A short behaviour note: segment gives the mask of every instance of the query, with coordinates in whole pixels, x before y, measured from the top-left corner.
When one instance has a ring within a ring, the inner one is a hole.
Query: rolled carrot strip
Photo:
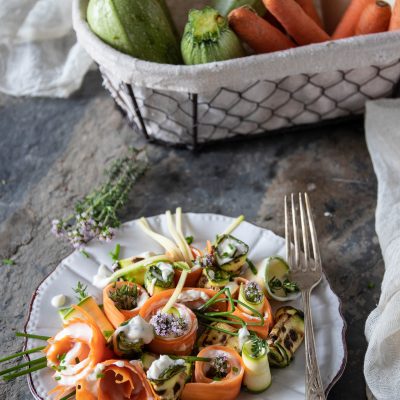
[[[306,13],[308,15],[322,28],[323,28],[323,24],[321,19],[315,7],[314,1],[312,0],[296,0],[296,1],[302,8]]]
[[[392,15],[389,27],[389,31],[393,31],[398,30],[400,29],[400,0],[396,0],[394,5],[393,8]]]
[[[387,31],[390,23],[391,15],[391,6],[386,2],[381,0],[377,0],[376,2],[367,6],[361,15],[355,30],[355,35],[360,35],[376,33],[383,32]]]
[[[246,308],[241,308],[238,306],[236,306],[233,315],[243,320],[247,324],[247,329],[256,333],[263,339],[267,339],[269,333],[274,323],[272,310],[268,299],[264,296],[264,301],[261,314],[262,313],[264,321],[263,325],[249,325],[256,323],[261,323],[261,319],[257,316],[252,315],[250,310],[247,312]],[[239,285],[248,283],[249,281],[243,278],[238,278],[235,280]],[[228,304],[228,311],[232,310],[231,304]],[[233,297],[238,298],[238,291],[237,291]]]
[[[282,25],[297,44],[304,45],[327,41],[331,38],[303,9],[295,0],[263,0],[265,6],[275,17]]]
[[[106,346],[106,341],[101,331],[95,323],[81,319],[76,318],[70,320],[65,324],[63,329],[52,338],[48,340],[48,345],[44,351],[48,362],[49,366],[56,367],[57,371],[54,376],[57,378],[58,386],[53,392],[59,391],[63,388],[70,388],[75,387],[76,383],[87,376],[94,368],[99,363],[108,357],[110,353]]]
[[[373,4],[376,0],[352,0],[345,12],[342,18],[336,28],[332,36],[333,40],[340,39],[350,37],[355,35],[355,31],[359,20],[364,10],[369,4]]]
[[[286,35],[258,15],[248,7],[244,6],[231,11],[228,17],[229,23],[231,27],[241,39],[245,42],[257,53],[265,53],[283,50],[294,47],[295,45]]]
[[[197,285],[197,284],[202,274],[202,269],[197,266],[193,266],[195,267],[192,267],[191,272],[188,274],[185,282],[185,286],[192,287],[198,286]],[[192,246],[190,246],[190,248],[192,255],[194,259],[201,256],[202,252],[198,249]],[[176,286],[178,282],[181,275],[181,270],[176,269],[178,270],[175,270],[174,281],[174,282]]]
[[[140,305],[149,298],[148,294],[143,287],[139,285],[132,282],[120,281],[111,284],[107,286],[103,289],[103,303],[104,311],[111,324],[116,328],[121,324],[126,321],[134,317],[139,314]],[[110,298],[110,294],[116,290],[125,286],[132,287],[136,286],[137,290],[137,306],[130,310],[126,310],[119,308],[114,301]]]
[[[197,318],[191,310],[182,304],[176,303],[174,306],[184,320],[186,325],[184,333],[179,335],[167,334],[157,334],[157,329],[155,326],[155,337],[148,347],[150,351],[160,354],[185,355],[189,355],[194,347],[198,326]],[[147,300],[142,306],[140,310],[139,315],[148,322],[152,323],[152,317],[159,315],[158,313],[168,301],[174,290],[169,289],[158,293]],[[165,314],[166,317],[173,318],[173,314]]]
[[[93,382],[84,379],[79,382],[76,389],[76,400],[114,399],[154,400],[156,397],[151,386],[146,378],[146,375],[138,361],[115,360],[111,359],[101,363],[101,376]]]
[[[228,347],[216,346],[208,346],[199,352],[198,357],[207,357],[214,358],[217,356],[222,355],[227,358],[228,368],[228,372],[226,376],[217,381],[207,376],[209,369],[209,363],[197,361],[195,363],[195,368],[194,377],[195,383],[190,383],[186,384],[182,393],[181,400],[235,400],[239,394],[244,372],[244,364],[239,354],[234,350]]]

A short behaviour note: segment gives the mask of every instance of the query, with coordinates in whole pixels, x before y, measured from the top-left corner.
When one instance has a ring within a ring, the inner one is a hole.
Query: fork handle
[[[318,365],[315,347],[314,333],[312,319],[311,306],[310,302],[311,298],[311,289],[302,291],[302,296],[304,308],[305,336],[306,371],[305,383],[306,393],[305,400],[324,400],[326,399]]]

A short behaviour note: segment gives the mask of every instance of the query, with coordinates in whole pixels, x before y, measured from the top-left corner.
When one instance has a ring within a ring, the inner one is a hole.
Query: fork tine
[[[305,262],[303,266],[303,270],[307,270],[310,266],[310,253],[309,249],[308,230],[306,218],[305,208],[304,207],[302,195],[303,194],[299,193],[299,203],[300,213],[301,225],[303,241],[304,256],[304,260]]]
[[[297,224],[296,210],[295,206],[294,195],[292,192],[291,196],[291,200],[292,218],[293,229],[294,243],[294,267],[297,268],[299,267],[299,256],[300,252],[299,245],[299,232]]]
[[[286,195],[284,197],[284,205],[285,225],[285,243],[286,259],[288,264],[292,269],[292,259],[291,244],[290,225],[289,221],[290,219],[288,207],[288,199]]]
[[[305,193],[305,199],[308,218],[309,223],[309,227],[311,235],[311,239],[313,251],[314,258],[315,262],[315,266],[317,269],[321,269],[322,267],[320,254],[315,226],[313,217],[310,204],[309,197],[307,193]]]

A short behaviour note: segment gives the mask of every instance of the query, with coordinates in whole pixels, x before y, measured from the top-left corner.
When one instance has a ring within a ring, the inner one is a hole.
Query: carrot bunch
[[[230,26],[242,40],[248,44],[256,53],[265,53],[289,49],[294,47],[354,36],[395,30],[400,29],[400,0],[397,0],[393,8],[386,2],[382,0],[351,0],[349,5],[332,36],[328,35],[324,28],[323,23],[314,5],[314,0],[262,0],[267,10],[267,15],[263,17],[259,16],[253,9],[247,6],[243,6],[231,11],[228,17]]]

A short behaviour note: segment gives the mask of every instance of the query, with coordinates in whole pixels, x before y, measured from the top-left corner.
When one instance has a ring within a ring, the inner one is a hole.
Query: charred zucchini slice
[[[231,335],[226,332],[232,332],[233,334],[238,331],[230,325],[222,322],[215,322],[210,325],[214,328],[207,328],[198,340],[197,345],[199,350],[212,345],[219,345],[229,347],[234,349],[240,353],[239,339],[236,335]]]
[[[219,235],[214,245],[215,251],[215,257],[218,265],[222,270],[230,272],[234,272],[239,270],[243,266],[246,261],[249,248],[247,244],[236,238],[230,235]]]

